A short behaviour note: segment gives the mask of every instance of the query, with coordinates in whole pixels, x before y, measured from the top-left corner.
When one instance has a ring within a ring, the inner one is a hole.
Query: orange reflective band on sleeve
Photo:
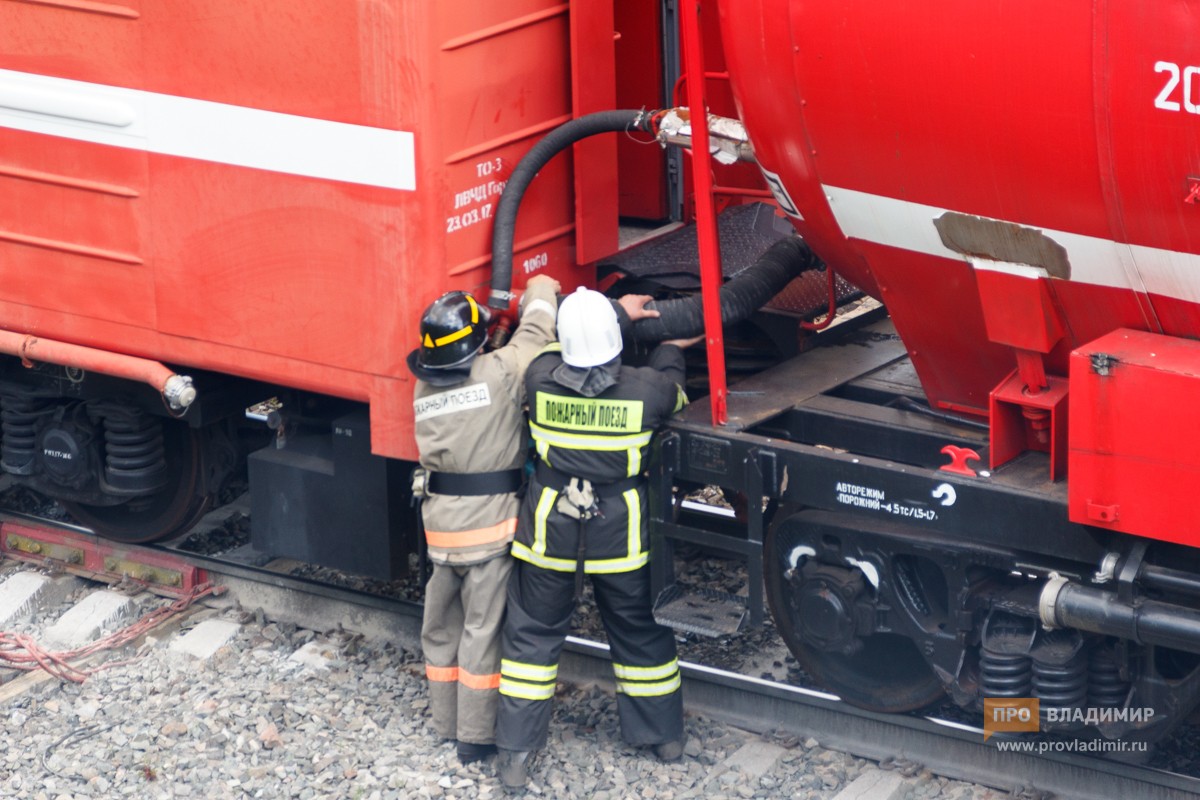
[[[460,676],[460,672],[458,666],[446,667],[438,667],[426,664],[426,673],[428,680],[436,682],[457,682]]]
[[[458,682],[468,688],[476,690],[481,690],[498,689],[500,682],[500,673],[485,675],[476,675],[461,669],[458,672]]]
[[[502,541],[516,532],[517,518],[513,517],[495,525],[478,529],[455,532],[443,532],[426,530],[425,534],[427,543],[431,547],[446,549],[453,549],[470,547]]]

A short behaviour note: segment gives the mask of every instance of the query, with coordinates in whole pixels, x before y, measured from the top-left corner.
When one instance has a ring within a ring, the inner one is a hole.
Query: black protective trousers
[[[507,619],[502,633],[501,697],[497,723],[496,744],[505,750],[530,751],[542,748],[547,740],[558,663],[575,605],[575,573],[547,570],[517,559],[509,580],[507,592]],[[683,708],[673,632],[653,621],[648,565],[633,571],[608,574],[589,574],[599,611],[608,636],[617,686],[617,700],[622,738],[631,745],[650,745],[683,739]]]

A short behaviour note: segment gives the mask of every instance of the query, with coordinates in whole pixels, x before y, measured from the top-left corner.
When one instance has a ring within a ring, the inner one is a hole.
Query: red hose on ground
[[[145,615],[135,622],[103,638],[69,651],[47,651],[30,635],[12,632],[0,632],[0,663],[15,669],[29,671],[41,669],[63,680],[81,683],[95,673],[128,663],[130,661],[111,661],[92,667],[78,667],[70,663],[104,651],[120,647],[153,629],[171,617],[181,613],[197,600],[206,596],[220,593],[219,588],[209,584],[202,584],[170,605],[162,607]]]

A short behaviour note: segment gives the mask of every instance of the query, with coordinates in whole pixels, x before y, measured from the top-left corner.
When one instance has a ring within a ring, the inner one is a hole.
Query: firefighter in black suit
[[[528,754],[546,743],[561,650],[585,575],[591,580],[611,648],[622,734],[629,744],[653,746],[660,760],[676,760],[682,755],[684,736],[679,672],[673,633],[653,620],[646,518],[646,460],[654,431],[685,404],[683,348],[698,340],[664,342],[652,352],[647,367],[621,366],[622,334],[612,302],[598,292],[581,289],[562,300],[557,323],[559,342],[544,348],[525,373],[530,429],[538,457],[535,471],[522,505],[512,552],[515,562],[507,593],[507,615],[502,635],[500,709],[497,721],[498,770],[504,784],[512,789],[526,784]]]

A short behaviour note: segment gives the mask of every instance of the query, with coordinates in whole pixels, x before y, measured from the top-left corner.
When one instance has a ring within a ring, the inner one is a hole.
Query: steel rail
[[[1032,754],[998,750],[999,734],[985,744],[982,729],[927,717],[874,713],[845,704],[836,695],[681,661],[686,709],[757,733],[782,732],[816,738],[822,746],[878,761],[897,758],[920,764],[935,774],[1005,790],[1032,789],[1070,800],[1176,800],[1200,797],[1200,778],[1073,753]],[[570,637],[560,669],[560,679],[612,684],[607,645]]]

